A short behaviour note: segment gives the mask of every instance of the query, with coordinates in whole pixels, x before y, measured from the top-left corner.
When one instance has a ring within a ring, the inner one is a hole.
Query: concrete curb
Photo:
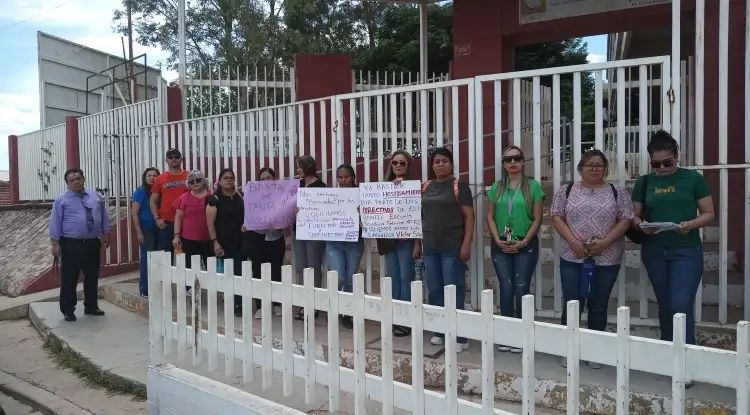
[[[581,411],[599,414],[611,414],[616,412],[616,390],[610,389],[596,385],[581,385],[580,392]],[[566,411],[567,389],[566,383],[552,379],[536,377],[536,404],[545,407],[562,411]],[[631,392],[629,412],[643,415],[650,414],[658,415],[671,413],[672,397],[654,393],[645,393]],[[148,318],[148,300],[111,286],[104,286],[99,288],[101,297],[118,307]],[[522,398],[521,385],[522,378],[519,374],[496,371],[495,380],[495,395],[496,399],[520,403]],[[463,394],[481,395],[481,367],[458,365],[458,390]],[[687,398],[686,415],[713,414],[735,414],[734,407],[723,403],[702,401],[692,398]],[[425,388],[445,390],[445,362],[425,357]],[[394,381],[411,384],[412,358],[394,353]],[[381,355],[379,351],[366,350],[367,373],[379,375],[381,371]],[[340,366],[353,369],[355,350],[342,349],[340,353]],[[323,361],[328,361],[328,344],[318,344],[316,350],[316,358]],[[294,341],[294,354],[304,355],[304,344]],[[272,341],[274,348],[282,348],[281,338],[274,337]],[[260,344],[261,336],[254,336],[254,342]],[[219,333],[224,334],[224,327],[220,324],[218,328]],[[241,330],[235,330],[237,335],[241,335]],[[205,321],[202,328],[207,329]]]
[[[19,320],[29,318],[29,304],[36,302],[47,302],[59,300],[59,288],[48,290],[15,297],[0,298],[0,321],[9,320]],[[129,275],[121,275],[100,279],[99,283],[101,287],[117,283],[136,281],[138,276],[134,277]],[[79,300],[83,300],[83,286],[80,282],[77,287],[77,296]]]
[[[43,319],[39,318],[30,306],[29,318],[32,324],[37,330],[45,341],[50,343],[55,351],[62,350],[73,353],[78,358],[86,361],[91,367],[95,367],[99,375],[115,379],[119,382],[131,385],[138,388],[143,388],[145,397],[145,384],[123,376],[118,375],[102,368],[94,362],[92,358],[84,353],[71,347],[68,343],[56,335],[48,326]]]
[[[4,371],[0,371],[0,392],[24,404],[45,415],[75,414],[88,415],[94,415],[94,414],[48,391],[16,377]],[[0,407],[0,414],[3,413]]]

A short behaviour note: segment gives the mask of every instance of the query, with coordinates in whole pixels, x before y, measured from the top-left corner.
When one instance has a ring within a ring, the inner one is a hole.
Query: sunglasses
[[[404,167],[407,166],[407,162],[405,161],[392,161],[392,166],[400,167]]]
[[[178,160],[182,158],[179,156],[168,156],[167,159],[170,160]]]
[[[504,156],[502,159],[503,163],[509,164],[513,162],[519,163],[524,161],[524,160],[523,156],[519,155],[513,155],[511,156]]]
[[[672,158],[668,158],[660,161],[656,160],[654,160],[650,161],[651,168],[657,169],[662,167],[669,168],[675,165],[675,160]]]
[[[202,183],[203,180],[201,179],[196,179],[186,182],[190,185],[194,185]]]

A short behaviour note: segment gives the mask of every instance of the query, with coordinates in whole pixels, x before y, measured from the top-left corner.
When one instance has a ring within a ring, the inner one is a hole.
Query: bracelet
[[[174,237],[178,237],[182,234],[178,233],[174,233],[173,235]]]

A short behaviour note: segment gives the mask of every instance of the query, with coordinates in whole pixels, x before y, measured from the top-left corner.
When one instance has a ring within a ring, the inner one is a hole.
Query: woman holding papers
[[[431,158],[432,174],[433,179],[425,182],[422,187],[422,203],[423,253],[429,305],[444,307],[444,287],[453,284],[456,288],[456,309],[464,309],[466,290],[466,263],[470,258],[475,218],[472,195],[468,183],[455,177],[452,152],[444,147],[435,148]],[[445,341],[443,333],[434,333],[430,342],[434,345],[443,345]],[[458,337],[456,352],[459,353],[468,348],[467,338]]]
[[[218,184],[213,194],[206,199],[206,212],[208,231],[214,255],[221,261],[228,259],[233,259],[233,270],[228,270],[224,268],[224,272],[232,272],[236,276],[242,276],[242,262],[245,258],[242,245],[242,229],[244,218],[244,201],[237,190],[234,171],[226,168],[220,171]],[[242,296],[234,295],[234,312],[236,316],[242,316]]]
[[[387,276],[392,279],[392,296],[393,300],[411,301],[411,284],[414,280],[416,275],[415,270],[414,258],[421,256],[421,245],[417,239],[377,239],[378,254],[385,256]],[[391,181],[398,185],[405,180],[412,180],[413,174],[413,160],[409,153],[399,149],[393,153],[386,177],[386,181]],[[405,326],[393,325],[393,336],[402,337],[411,335],[411,329]]]
[[[488,227],[493,240],[491,247],[491,258],[499,281],[501,314],[506,317],[521,318],[522,297],[530,292],[530,285],[539,257],[539,241],[537,234],[540,228],[543,215],[543,200],[545,195],[539,182],[524,175],[524,155],[520,147],[510,146],[502,153],[502,176],[492,187],[488,195],[490,202],[486,218]],[[523,350],[503,345],[498,345],[498,351],[519,353]]]
[[[702,242],[698,230],[715,220],[714,205],[706,180],[698,171],[684,169],[677,167],[678,147],[676,140],[668,133],[662,130],[654,134],[647,147],[653,173],[638,178],[633,189],[635,212],[634,226],[640,227],[650,237],[642,244],[641,257],[652,284],[659,309],[661,340],[672,341],[673,331],[673,315],[680,312],[686,314],[686,343],[695,344],[694,316],[693,309],[696,295],[704,267]],[[646,222],[671,222],[680,226],[677,230],[663,230],[642,225]]]
[[[560,275],[564,301],[581,300],[581,312],[588,303],[588,329],[602,331],[606,328],[608,300],[618,276],[624,252],[624,236],[633,218],[633,204],[625,188],[607,183],[605,179],[608,173],[608,160],[600,150],[592,149],[583,154],[577,168],[581,178],[578,182],[561,187],[555,195],[552,207],[553,225],[560,236]],[[560,324],[567,325],[566,307],[564,307]],[[589,362],[589,366],[594,369],[602,368],[600,363]]]
[[[357,273],[364,250],[364,241],[361,236],[361,230],[358,241],[354,242],[332,241],[326,242],[326,254],[328,265],[330,269],[337,272],[339,279],[339,290],[350,293],[352,292],[352,284],[353,274]],[[337,179],[339,187],[346,188],[358,187],[355,172],[352,166],[347,164],[342,164],[336,171]],[[352,316],[340,316],[341,323],[345,328],[352,329],[353,325]]]
[[[271,263],[271,281],[281,282],[281,270],[283,263],[286,250],[286,245],[283,229],[275,229],[272,225],[270,229],[246,231],[243,224],[243,232],[245,232],[245,250],[251,262],[253,278],[260,279],[261,277],[262,263]],[[265,167],[260,170],[258,177],[258,181],[276,180],[275,171],[271,168]],[[256,311],[253,318],[257,319],[261,319],[262,315],[261,308],[261,299],[257,298],[254,300]],[[279,303],[273,302],[272,309],[275,315],[280,316],[282,311]]]
[[[321,287],[322,279],[322,269],[323,257],[325,250],[326,242],[322,241],[298,240],[295,235],[294,243],[296,267],[300,275],[300,281],[302,281],[302,273],[305,268],[314,268],[314,283],[315,287]],[[315,160],[312,156],[304,155],[299,158],[297,162],[297,175],[301,178],[300,183],[300,187],[327,187],[325,183],[318,178],[317,173],[317,165]],[[304,320],[304,309],[300,308],[294,319]],[[316,318],[319,311],[315,311]]]

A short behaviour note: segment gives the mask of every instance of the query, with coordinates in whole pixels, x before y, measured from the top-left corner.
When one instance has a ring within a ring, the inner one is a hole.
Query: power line
[[[69,0],[67,1],[47,10],[41,12],[35,15],[3,27],[0,27],[0,32],[26,22],[43,15],[49,12],[53,11],[66,5],[73,2],[75,0]]]

